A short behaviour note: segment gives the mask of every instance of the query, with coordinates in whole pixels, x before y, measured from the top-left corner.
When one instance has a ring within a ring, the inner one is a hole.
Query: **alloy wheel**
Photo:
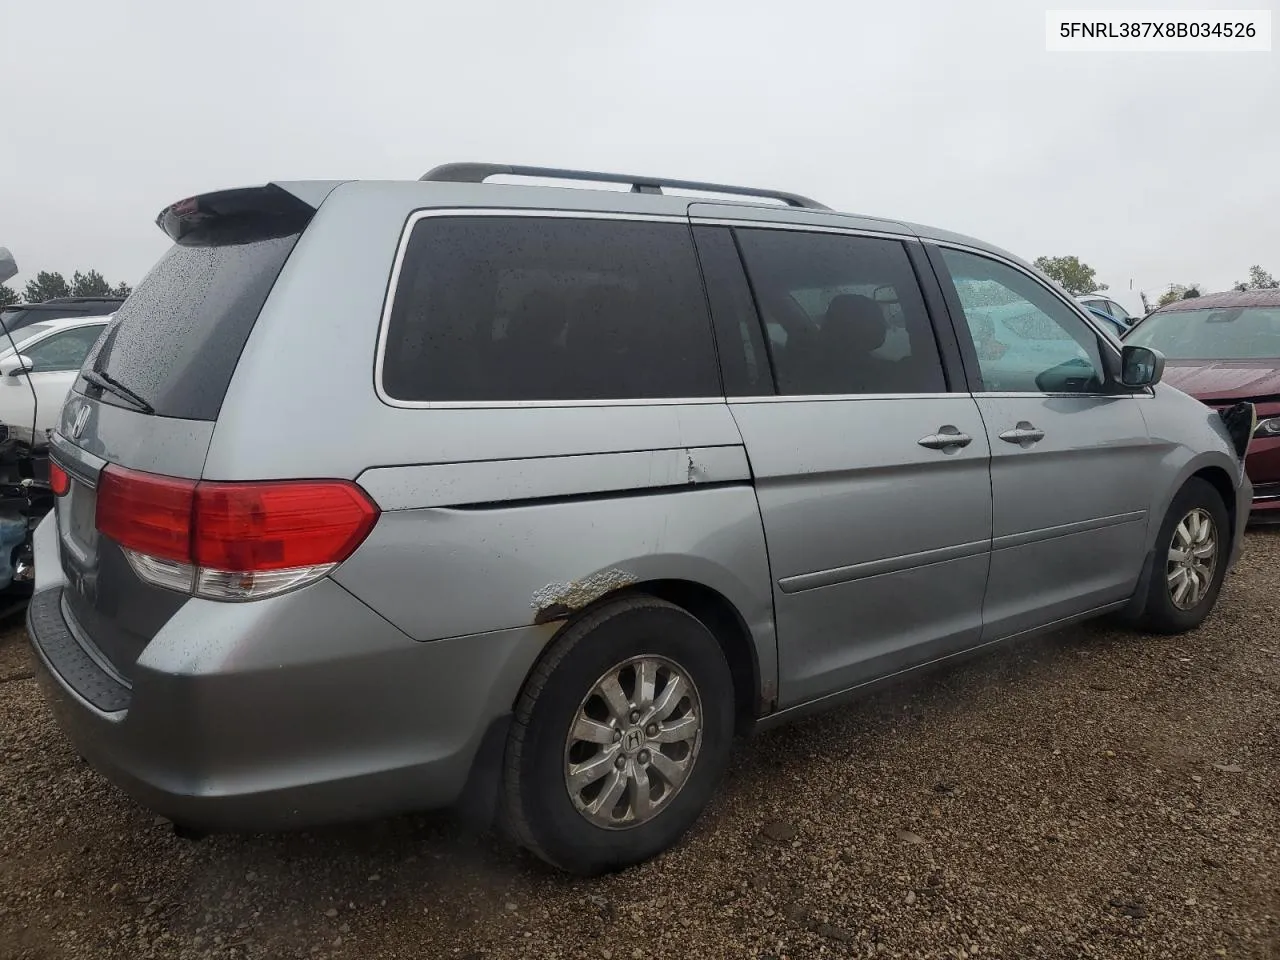
[[[1218,537],[1216,525],[1210,513],[1197,506],[1189,512],[1175,528],[1168,553],[1167,580],[1172,602],[1179,610],[1191,610],[1208,594],[1216,567],[1218,548]]]
[[[685,784],[697,758],[703,730],[703,714],[698,690],[685,670],[669,659],[642,655],[615,666],[597,680],[579,706],[569,730],[564,751],[564,781],[575,809],[594,825],[609,829],[625,829],[647,822],[667,807]]]

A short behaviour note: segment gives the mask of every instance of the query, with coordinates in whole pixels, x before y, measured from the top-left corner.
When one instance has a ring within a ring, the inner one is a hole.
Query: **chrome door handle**
[[[1019,421],[1015,427],[1000,434],[999,437],[1006,442],[1029,446],[1043,439],[1045,435],[1043,430],[1038,429],[1028,421]]]
[[[940,428],[937,433],[923,437],[917,441],[920,446],[932,449],[946,451],[952,448],[962,448],[972,443],[972,438],[968,435],[960,432],[953,426],[948,425]]]

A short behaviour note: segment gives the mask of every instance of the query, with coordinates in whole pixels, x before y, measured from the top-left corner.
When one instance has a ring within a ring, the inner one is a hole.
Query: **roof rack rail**
[[[788,192],[712,183],[652,177],[544,167],[471,162],[457,162],[436,166],[421,177],[420,181],[436,181],[481,183],[493,176],[504,175],[615,183],[630,183],[632,193],[661,194],[663,187],[779,200],[793,207],[821,210],[830,210],[828,206],[803,196]]]

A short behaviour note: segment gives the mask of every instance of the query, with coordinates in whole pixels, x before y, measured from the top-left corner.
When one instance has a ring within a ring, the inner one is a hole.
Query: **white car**
[[[20,442],[30,443],[33,427],[36,436],[41,436],[54,427],[65,400],[86,358],[112,318],[108,316],[80,317],[37,322],[13,332],[13,344],[4,332],[0,330],[0,422],[8,428],[8,436]]]

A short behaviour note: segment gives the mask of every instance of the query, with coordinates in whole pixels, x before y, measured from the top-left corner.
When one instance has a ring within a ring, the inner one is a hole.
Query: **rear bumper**
[[[84,759],[141,804],[183,825],[210,830],[269,830],[294,828],[454,805],[471,782],[482,743],[492,745],[547,634],[547,627],[532,627],[425,643],[410,639],[328,579],[289,595],[238,605],[189,600],[147,646],[125,680],[112,672],[67,614],[60,587],[42,584],[29,609],[28,627],[43,688],[58,721]],[[44,524],[37,541],[37,569],[57,568],[57,556],[48,556],[50,525]]]

